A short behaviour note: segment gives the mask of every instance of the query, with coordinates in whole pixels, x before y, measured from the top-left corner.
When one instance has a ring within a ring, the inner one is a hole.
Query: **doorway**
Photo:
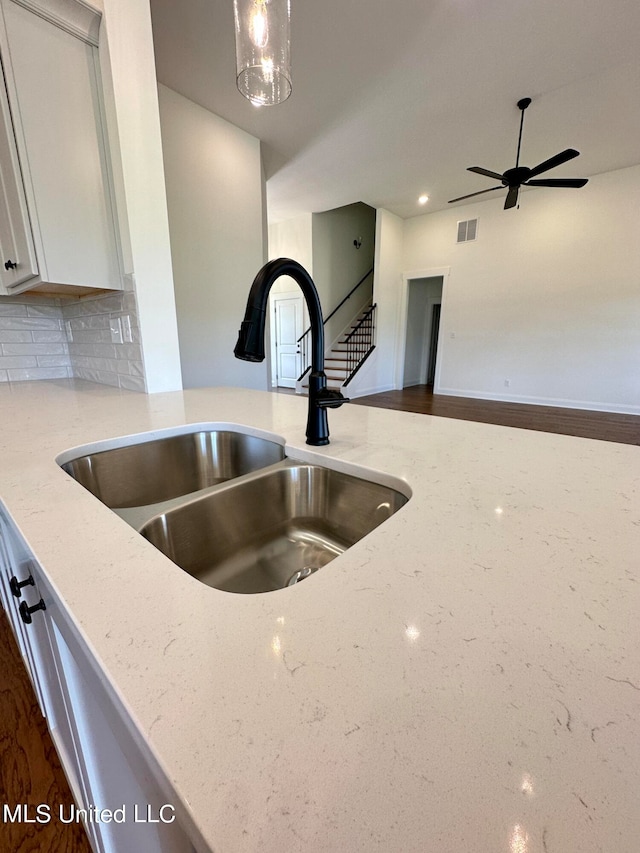
[[[271,297],[272,311],[272,385],[276,387],[294,389],[301,369],[299,345],[298,340],[303,333],[303,298],[301,294],[275,294]]]
[[[405,333],[404,362],[401,388],[417,385],[435,385],[437,372],[438,345],[443,285],[443,276],[432,276],[408,280],[408,286]]]

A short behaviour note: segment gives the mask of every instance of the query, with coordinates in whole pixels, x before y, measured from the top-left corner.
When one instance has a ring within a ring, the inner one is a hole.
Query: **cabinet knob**
[[[22,594],[21,590],[23,586],[30,585],[34,586],[35,582],[33,576],[29,575],[27,579],[20,581],[14,576],[11,577],[10,582],[10,587],[11,591],[15,597],[20,598]]]
[[[6,270],[9,270],[14,269],[17,267],[17,263],[11,260],[7,260],[4,265]]]
[[[31,614],[39,610],[46,610],[46,606],[44,601],[42,599],[35,605],[29,607],[25,601],[21,602],[19,610],[22,619],[25,624],[29,624],[32,622],[32,618]]]

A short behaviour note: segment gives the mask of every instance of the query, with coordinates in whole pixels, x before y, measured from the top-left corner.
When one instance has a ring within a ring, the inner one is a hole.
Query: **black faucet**
[[[261,362],[265,359],[264,340],[268,294],[275,281],[283,274],[292,277],[301,288],[308,308],[311,327],[312,363],[309,378],[308,416],[306,433],[308,445],[319,446],[330,444],[326,408],[336,408],[349,401],[339,391],[327,388],[327,380],[324,370],[324,332],[322,312],[318,292],[309,274],[297,261],[281,257],[264,265],[255,278],[248,297],[245,315],[234,351],[235,356],[240,359],[253,362]]]

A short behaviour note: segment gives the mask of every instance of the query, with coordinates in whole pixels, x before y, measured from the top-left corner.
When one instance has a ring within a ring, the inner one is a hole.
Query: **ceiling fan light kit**
[[[502,174],[478,166],[468,167],[469,171],[500,181],[499,185],[450,200],[449,203],[453,203],[471,198],[486,193],[507,188],[507,194],[504,206],[504,210],[512,208],[517,205],[520,188],[524,186],[534,186],[572,188],[582,188],[589,180],[585,178],[552,178],[537,180],[537,176],[566,162],[578,156],[580,152],[571,148],[565,150],[532,168],[520,165],[520,154],[525,111],[532,102],[531,98],[523,98],[517,102],[517,106],[521,113],[520,126],[515,167],[508,169]]]
[[[289,97],[292,91],[290,60],[290,0],[234,0],[237,86],[240,93],[256,106],[269,106],[281,103]]]

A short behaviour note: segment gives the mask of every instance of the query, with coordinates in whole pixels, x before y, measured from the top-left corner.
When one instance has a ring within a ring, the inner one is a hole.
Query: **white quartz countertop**
[[[34,552],[53,588],[208,844],[217,853],[450,853],[637,853],[640,848],[640,458],[638,447],[357,406],[328,412],[332,444],[319,450],[305,446],[306,399],[224,387],[148,396],[70,380],[1,385],[0,498]],[[180,570],[60,469],[54,459],[68,448],[129,434],[171,428],[187,423],[232,423],[282,436],[288,455],[340,467],[360,466],[407,481],[413,496],[398,514],[302,584],[263,595],[237,595],[206,587]]]

